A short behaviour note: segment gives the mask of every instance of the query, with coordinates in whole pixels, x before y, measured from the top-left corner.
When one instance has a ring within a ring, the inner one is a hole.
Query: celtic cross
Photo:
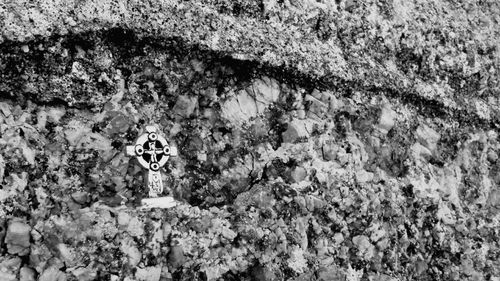
[[[127,156],[135,156],[142,167],[148,169],[147,180],[149,191],[149,197],[156,197],[163,192],[163,184],[162,182],[160,168],[163,167],[171,156],[177,156],[177,148],[169,146],[169,145],[165,138],[158,134],[156,126],[146,126],[146,132],[138,138],[135,145],[126,146],[126,152]]]

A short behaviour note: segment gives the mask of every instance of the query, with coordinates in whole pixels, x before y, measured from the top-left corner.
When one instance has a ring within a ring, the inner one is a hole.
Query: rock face
[[[31,227],[27,224],[23,222],[19,221],[11,221],[8,226],[7,231],[5,238],[5,242],[7,246],[7,250],[9,254],[16,254],[20,256],[24,256],[29,254],[30,248],[30,233]]]
[[[0,279],[11,280],[451,280],[498,280],[500,273],[498,235],[500,210],[499,73],[500,7],[498,1],[369,1],[365,0],[313,1],[137,1],[93,0],[73,1],[25,0],[0,3]],[[137,205],[148,193],[144,185],[144,170],[123,152],[150,123],[158,126],[169,142],[179,148],[179,157],[169,160],[163,172],[166,194],[180,202],[174,208],[146,210]]]

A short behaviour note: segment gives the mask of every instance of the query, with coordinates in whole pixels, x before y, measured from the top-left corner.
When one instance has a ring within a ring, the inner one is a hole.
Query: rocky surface
[[[333,1],[327,4],[320,1],[12,1],[0,4],[0,148],[0,280],[442,280],[500,280],[500,173],[498,125],[499,4],[494,1]],[[165,192],[183,203],[173,209],[140,210],[139,201],[147,195],[141,165],[124,155],[125,145],[133,143],[146,124],[156,124],[180,154],[168,162],[164,174]]]

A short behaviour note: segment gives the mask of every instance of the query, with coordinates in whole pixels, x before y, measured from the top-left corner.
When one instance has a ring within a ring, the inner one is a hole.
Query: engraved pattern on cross
[[[156,146],[156,141],[149,141],[148,143],[149,149],[144,151],[145,153],[150,154],[151,158],[150,162],[158,162],[157,157],[157,155],[159,155],[163,154],[163,149],[157,149]]]

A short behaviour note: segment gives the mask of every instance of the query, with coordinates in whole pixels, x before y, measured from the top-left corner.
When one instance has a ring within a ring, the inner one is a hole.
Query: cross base
[[[141,200],[141,205],[140,209],[145,209],[158,208],[165,209],[174,207],[178,204],[173,197],[169,196],[164,197],[146,198]]]

